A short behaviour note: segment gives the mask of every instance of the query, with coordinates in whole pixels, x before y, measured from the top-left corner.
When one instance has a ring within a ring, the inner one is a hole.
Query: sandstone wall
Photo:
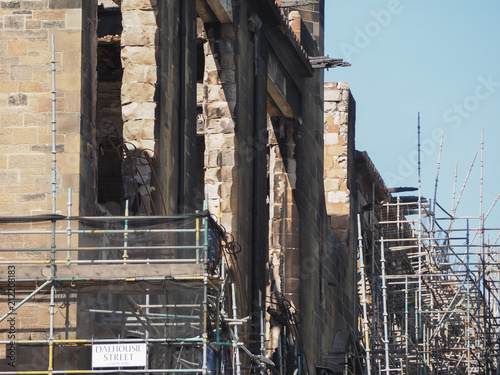
[[[57,213],[67,214],[68,190],[73,189],[72,215],[93,213],[96,199],[95,148],[95,81],[97,1],[63,0],[1,1],[0,9],[0,216],[26,216],[49,213],[52,209],[52,82],[51,63],[52,49],[51,38],[55,36],[56,84],[56,129]],[[16,316],[16,339],[46,339],[48,332],[50,292],[44,290],[22,307]],[[34,250],[17,254],[2,251],[0,259],[32,260],[45,259],[48,252],[35,250],[49,248],[50,235],[35,234],[2,236],[0,240],[2,248],[30,248]],[[61,291],[56,298],[54,338],[75,338],[76,295]],[[17,346],[15,370],[46,369],[48,364],[47,354],[32,347]],[[49,231],[50,223],[11,225],[9,229]],[[0,369],[13,369],[7,365],[4,344],[0,351]],[[3,293],[0,303],[0,316],[7,310],[6,297]],[[0,328],[0,337],[6,338],[8,330],[4,324]],[[16,302],[27,296],[19,287]],[[56,246],[66,246],[66,239],[57,238]]]
[[[51,121],[51,36],[55,36],[56,59],[57,121],[57,138],[58,210],[66,211],[67,194],[68,188],[72,188],[75,193],[79,193],[80,153],[80,129],[83,106],[82,87],[85,83],[82,78],[83,64],[91,64],[91,55],[84,55],[81,42],[94,14],[84,14],[79,1],[55,1],[7,1],[0,4],[0,51],[0,108],[1,112],[0,177],[0,192],[2,199],[1,215],[22,215],[49,212],[52,204],[51,193],[52,150]],[[74,202],[74,209],[77,213],[79,202]]]

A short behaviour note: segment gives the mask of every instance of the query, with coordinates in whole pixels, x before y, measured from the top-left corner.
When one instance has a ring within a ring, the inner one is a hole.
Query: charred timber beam
[[[277,4],[278,7],[281,8],[295,7],[302,6],[311,5],[315,5],[319,4],[319,1],[315,0],[309,0],[311,1],[303,0],[297,0],[293,1],[285,1],[281,4]]]
[[[325,69],[339,67],[346,67],[351,66],[351,64],[342,60],[343,59],[337,59],[331,58],[327,56],[316,56],[312,57],[309,57],[309,61],[313,69]]]

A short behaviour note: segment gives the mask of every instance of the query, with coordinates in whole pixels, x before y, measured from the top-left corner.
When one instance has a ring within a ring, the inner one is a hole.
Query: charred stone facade
[[[346,84],[328,84],[324,95],[323,71],[312,67],[308,58],[323,55],[324,1],[298,7],[282,7],[283,2],[270,0],[206,0],[188,1],[124,0],[118,1],[44,0],[1,2],[0,9],[0,101],[1,121],[0,140],[0,178],[1,215],[15,216],[51,212],[51,115],[50,38],[54,34],[56,55],[57,181],[57,212],[64,212],[69,188],[73,189],[73,215],[166,215],[208,209],[242,250],[228,261],[228,272],[239,275],[240,289],[236,297],[242,316],[251,316],[248,327],[241,333],[242,339],[257,351],[261,332],[265,335],[264,354],[284,373],[341,371],[345,358],[338,359],[338,353],[348,353],[357,332],[355,227],[352,218],[358,204],[354,165],[354,101]],[[355,371],[357,365],[349,358],[349,366]],[[80,308],[86,307],[86,299],[80,299]]]

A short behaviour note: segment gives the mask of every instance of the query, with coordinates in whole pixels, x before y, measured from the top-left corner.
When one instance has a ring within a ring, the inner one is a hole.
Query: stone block
[[[76,153],[80,151],[80,142],[81,138],[79,132],[77,132],[73,134],[67,134],[65,137],[64,149],[68,152]]]
[[[18,83],[13,81],[0,81],[0,92],[14,92],[18,91]]]
[[[337,133],[338,135],[339,129],[339,125],[337,125],[333,124],[333,115],[332,117],[332,122],[327,125],[326,132],[329,133]]]
[[[340,118],[339,123],[342,125],[348,124],[348,114],[346,113],[340,113]],[[346,127],[346,131],[347,133],[347,129]]]
[[[136,27],[126,24],[123,31],[122,36],[121,34],[122,45],[133,46],[153,46],[158,45],[159,41],[159,30],[157,26],[147,26],[141,25]],[[131,13],[130,11],[125,13]]]
[[[81,97],[79,92],[67,92],[69,93],[65,93],[65,103],[64,110],[68,112],[80,112],[81,104]]]
[[[42,61],[40,55],[36,54],[31,54],[28,56],[22,57],[22,63],[26,65],[32,65],[37,66],[37,65],[42,63]],[[34,72],[37,70],[33,69]]]
[[[48,10],[44,9],[46,10],[37,10],[33,11],[33,19],[36,20],[64,20],[65,18],[65,11],[63,10]]]
[[[70,73],[58,73],[56,76],[56,89],[59,93],[64,92],[71,92],[80,91],[81,87],[81,79],[75,79],[75,72]]]
[[[38,127],[23,127],[21,128],[16,128],[14,129],[13,140],[15,144],[32,144],[37,142],[38,131]]]
[[[153,102],[156,88],[153,83],[139,83],[131,82],[133,83],[128,83],[124,81],[122,85],[121,92],[121,99],[123,103],[140,102]]]
[[[344,82],[338,82],[337,85],[339,89],[344,90],[350,90],[350,88],[348,84]]]
[[[41,83],[40,82],[30,81],[22,81],[20,82],[19,83],[19,91],[21,92],[28,93],[39,92],[43,92],[44,90]]]
[[[27,51],[28,53],[33,52],[43,52],[48,51],[49,48],[49,44],[48,40],[28,40],[27,43]]]
[[[15,94],[9,95],[8,101],[8,105],[11,106],[24,106],[28,105],[28,98],[26,94],[21,93],[17,93]]]
[[[337,178],[326,178],[324,182],[324,188],[326,192],[339,190],[340,186],[340,180]]]
[[[9,203],[14,202],[15,198],[15,195],[13,194],[0,194],[0,203]],[[2,184],[2,181],[0,181],[0,184]],[[4,237],[6,236],[1,236]]]
[[[216,150],[205,150],[204,157],[204,165],[207,171],[211,168],[219,168],[219,167],[221,163],[221,155],[219,151],[220,150],[214,149]]]
[[[135,82],[140,83],[153,83],[157,82],[157,67],[154,65],[138,65],[134,66],[130,66],[126,68],[123,72],[123,76],[122,81],[125,83],[131,83]]]
[[[30,151],[34,153],[51,153],[52,151],[52,145],[50,144],[32,144],[30,147]],[[56,152],[59,153],[63,153],[65,148],[64,146],[66,145],[62,144],[59,144],[57,145],[56,146]]]
[[[122,65],[125,70],[132,65],[147,65],[156,66],[156,48],[152,46],[124,46],[121,51]]]
[[[48,73],[40,72],[34,72],[33,75],[33,81],[44,82],[49,82],[48,77],[49,77]]]
[[[221,169],[221,180],[228,183],[233,182],[237,179],[237,172],[234,166],[223,166]]]
[[[218,134],[208,134],[205,136],[206,150],[220,150],[223,146],[225,142],[224,134],[220,134],[216,133]]]
[[[123,132],[123,138],[129,141],[133,140],[150,139],[154,139],[154,125],[155,121],[152,119],[145,119],[141,120],[129,120],[124,123]]]
[[[38,138],[38,143],[41,144],[52,144],[52,135],[50,134],[46,134],[48,135],[39,135]],[[62,135],[57,135],[56,138],[56,143],[59,144],[64,143],[64,136]]]
[[[324,100],[327,101],[333,101],[337,102],[341,100],[341,94],[342,94],[340,90],[327,90],[325,87],[324,96]]]
[[[70,188],[72,188],[73,194],[77,194],[79,187],[80,179],[79,175],[73,174],[75,175],[63,175],[62,177],[61,190],[66,191]],[[73,202],[73,207],[74,209],[74,204],[77,202]],[[75,197],[72,198],[75,199]]]
[[[82,27],[82,10],[80,9],[67,9],[65,13],[65,24],[67,29],[81,29]]]
[[[235,125],[234,121],[230,118],[223,118],[221,119],[211,119],[207,120],[207,125],[205,129],[206,134],[207,133],[218,133],[227,134],[234,133],[235,129]]]
[[[81,8],[82,4],[82,0],[49,0],[49,8],[52,9],[63,9],[74,8],[76,9]]]
[[[15,201],[18,202],[36,202],[45,201],[46,199],[46,194],[42,193],[35,193],[31,194],[16,194],[15,197]]]
[[[324,112],[328,114],[329,114],[336,111],[337,110],[337,106],[338,102],[332,102],[334,101],[326,102],[325,100],[324,105]]]
[[[47,2],[44,0],[23,0],[22,5],[22,9],[29,10],[36,10],[45,9],[47,6]]]
[[[148,9],[140,9],[134,8],[129,10],[129,9],[124,8],[122,3],[122,14],[123,24],[125,28],[130,28],[132,32],[134,29],[138,29],[142,27],[149,26],[157,27],[156,13]]]
[[[10,135],[13,133],[5,133],[5,131],[10,131],[7,129],[2,129],[1,127],[18,126],[22,125],[22,114],[18,113],[12,114],[1,116],[0,117],[0,137],[4,137],[6,135]],[[6,140],[0,138],[2,141],[6,141]],[[0,142],[0,144],[5,143],[4,142]]]
[[[80,53],[81,49],[81,30],[54,30],[50,32],[53,33],[55,41],[55,46],[58,53],[66,51],[75,51]],[[56,55],[56,61],[59,62],[62,60]],[[62,20],[65,16],[65,12],[62,12]]]
[[[221,181],[221,169],[219,168],[207,168],[205,172],[204,179],[205,177],[205,183],[212,184]]]
[[[31,81],[33,76],[33,67],[30,65],[19,65],[15,66],[11,66],[10,77],[12,81]]]
[[[327,208],[327,211],[328,215],[348,215],[349,213],[349,206],[344,203],[328,203],[326,204]]]
[[[26,29],[40,29],[41,27],[41,21],[37,20],[26,20]]]
[[[50,20],[46,21],[42,21],[42,29],[65,29],[65,21],[63,20]]]
[[[144,102],[140,103],[136,102],[132,102],[127,104],[124,103],[122,107],[122,116],[124,121],[135,120],[155,120],[155,115],[156,103],[152,102]]]
[[[26,39],[47,39],[49,33],[45,30],[4,30],[0,35],[0,40]]]
[[[24,27],[25,17],[23,16],[5,16],[4,19],[4,28],[7,29],[23,29]]]
[[[57,113],[56,118],[57,133],[59,134],[78,133],[80,130],[80,113]]]
[[[8,155],[8,169],[29,169],[34,168],[39,171],[44,169],[45,161],[45,156],[38,154],[34,155],[30,154],[20,154],[16,155]]]
[[[11,185],[10,186],[19,184],[20,180],[20,175],[19,170],[0,170],[0,185],[7,186]]]
[[[58,173],[63,175],[66,174],[71,174],[78,173],[79,169],[79,164],[80,158],[79,153],[72,153],[66,152],[57,156],[57,167]],[[46,172],[50,172],[52,168],[52,164],[50,159],[50,165],[48,169],[46,167]]]
[[[324,135],[324,142],[325,146],[330,145],[337,145],[339,142],[339,138],[338,133],[328,133]]]
[[[36,98],[36,103],[38,107],[37,110],[40,113],[47,112],[51,112],[52,110],[52,100],[49,93],[46,94],[42,92],[42,93],[38,94]],[[57,100],[56,103],[56,110],[61,112],[64,108],[64,101],[62,100]]]
[[[344,191],[328,191],[327,194],[327,202],[328,204],[333,203],[338,203],[347,204],[349,201],[349,196],[348,192]]]
[[[132,10],[136,9],[145,10],[157,10],[158,8],[158,0],[122,0],[121,2],[121,6],[122,12],[126,10]]]
[[[211,103],[207,106],[206,115],[208,119],[231,118],[232,114],[230,109],[228,103],[224,101],[217,101]]]
[[[1,1],[0,3],[0,7],[3,9],[20,9],[21,7],[21,1],[19,0],[10,0],[8,1]]]
[[[26,56],[27,54],[27,46],[28,42],[25,40],[13,40],[8,42],[8,50],[7,55],[10,56]]]

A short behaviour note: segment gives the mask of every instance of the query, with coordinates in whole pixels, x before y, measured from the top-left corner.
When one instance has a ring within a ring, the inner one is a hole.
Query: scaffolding
[[[436,200],[436,193],[433,200],[422,197],[419,188],[400,189],[387,203],[369,205],[358,216],[359,239],[358,244],[359,288],[359,341],[364,349],[365,374],[499,374],[500,341],[499,286],[500,279],[498,237],[491,243],[488,234],[499,229],[485,227],[485,221],[497,201],[498,197],[485,216],[482,207],[482,171],[484,142],[481,144],[481,185],[480,212],[478,216],[460,217],[455,214],[474,162],[469,169],[463,187],[457,197],[454,191],[451,213],[444,209]],[[413,196],[404,194],[417,189],[420,194]],[[435,184],[437,189],[440,160]]]
[[[232,372],[239,375],[243,365],[264,366],[259,354],[253,355],[245,345],[245,325],[248,319],[239,317],[238,279],[226,271],[232,246],[226,234],[205,211],[197,214],[147,217],[75,217],[53,214],[38,216],[4,218],[0,219],[0,265],[4,270],[0,286],[6,293],[2,295],[0,323],[1,344],[6,347],[6,363],[0,366],[0,374],[34,373],[39,374],[84,373],[190,373],[215,374]],[[147,360],[139,366],[136,361],[111,363],[102,368],[96,367],[93,350],[111,344],[123,351],[124,345],[139,344],[147,348]],[[49,246],[20,246],[19,241],[24,245],[50,242]],[[248,355],[249,360],[240,360],[240,351]]]

